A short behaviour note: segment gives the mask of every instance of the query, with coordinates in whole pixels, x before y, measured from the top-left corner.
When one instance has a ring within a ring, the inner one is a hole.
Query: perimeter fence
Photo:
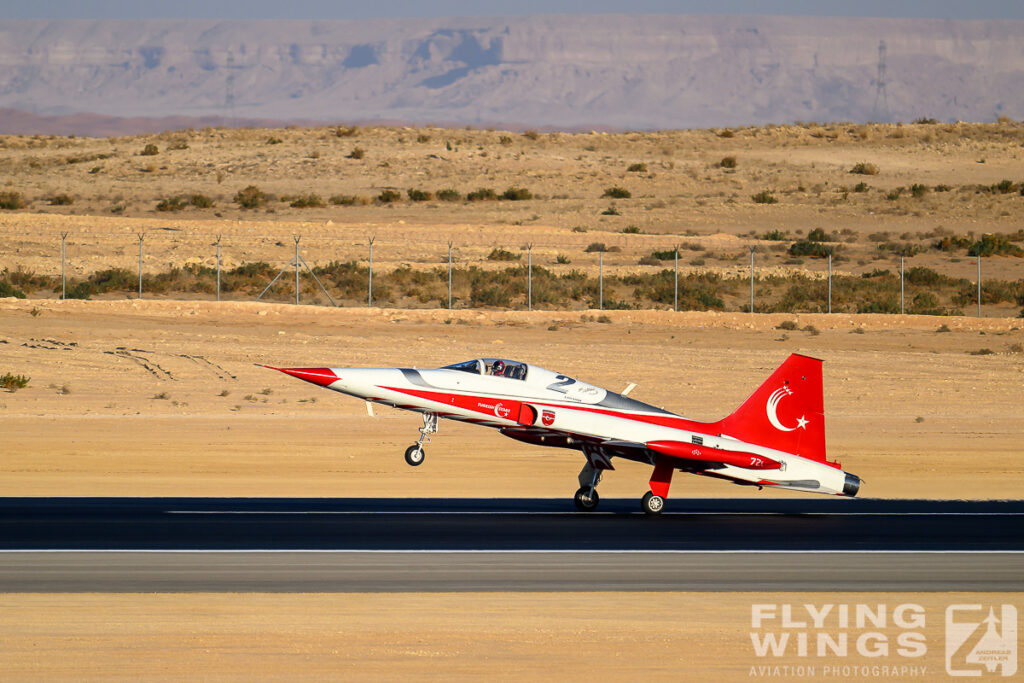
[[[283,301],[312,305],[458,309],[477,308],[512,310],[652,309],[808,313],[885,313],[896,314],[1024,316],[1024,262],[1020,258],[926,252],[903,256],[877,251],[857,260],[834,254],[824,243],[812,258],[784,258],[786,245],[754,239],[711,254],[699,239],[664,235],[662,248],[633,244],[621,235],[582,237],[576,247],[551,247],[534,242],[499,245],[480,240],[461,243],[436,237],[378,236],[371,234],[337,237],[291,235],[285,238],[247,234],[211,235],[164,229],[135,233],[63,233],[18,238],[26,246],[0,252],[0,296],[69,299],[124,297],[228,301]]]

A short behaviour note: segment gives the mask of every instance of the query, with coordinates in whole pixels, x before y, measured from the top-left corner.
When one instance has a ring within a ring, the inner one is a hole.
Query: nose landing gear
[[[418,466],[424,462],[425,458],[425,451],[423,447],[424,441],[430,442],[429,435],[438,432],[438,416],[433,413],[422,413],[423,425],[419,430],[420,436],[416,443],[406,449],[404,457],[408,465],[413,466]]]

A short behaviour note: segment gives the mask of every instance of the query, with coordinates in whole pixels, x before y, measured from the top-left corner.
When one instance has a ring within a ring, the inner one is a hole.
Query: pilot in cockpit
[[[504,373],[505,365],[503,361],[498,360],[493,363],[492,368],[492,374],[495,376],[502,376]]]

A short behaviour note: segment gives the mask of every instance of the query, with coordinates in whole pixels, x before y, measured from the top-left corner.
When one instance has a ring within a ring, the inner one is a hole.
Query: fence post
[[[141,233],[137,233],[139,241],[139,254],[138,277],[138,298],[142,300],[142,290],[143,268],[143,246],[144,234],[140,232]]]
[[[599,253],[599,310],[603,310],[603,251]]]
[[[905,256],[901,255],[900,276],[901,292],[900,296],[901,306],[901,315],[905,314]]]
[[[831,314],[832,312],[832,253],[830,252],[828,256],[828,313]]]
[[[221,242],[222,236],[218,234],[216,243],[217,249],[217,285],[216,283],[217,291],[217,301],[221,302]]]
[[[678,313],[678,277],[679,273],[678,269],[679,263],[679,254],[678,245],[676,245],[674,253],[674,301],[673,310]]]
[[[66,272],[65,268],[66,254],[66,238],[69,232],[65,231],[61,233],[61,266],[62,288],[61,300],[66,300]]]
[[[532,251],[533,243],[529,243],[528,246],[528,310],[532,312]]]
[[[368,308],[372,308],[372,292],[373,270],[373,245],[375,238],[375,236],[369,238],[369,262],[368,285]]]
[[[982,291],[981,266],[981,254],[979,253],[977,257],[977,317],[982,317],[981,309]]]
[[[450,311],[453,305],[452,296],[452,279],[453,275],[452,268],[452,242],[450,239],[448,242],[448,307]]]
[[[750,249],[750,299],[749,312],[754,314],[754,259],[755,247],[751,246]]]
[[[299,243],[302,236],[293,236],[295,244],[294,269],[295,273],[295,304],[298,305],[300,293],[299,286],[299,277],[300,273],[299,268],[300,264],[299,255]]]

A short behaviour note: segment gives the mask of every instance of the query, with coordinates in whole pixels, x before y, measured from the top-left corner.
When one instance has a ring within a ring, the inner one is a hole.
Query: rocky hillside
[[[709,16],[631,16],[593,15],[366,21],[5,20],[0,26],[0,107],[50,115],[86,112],[111,116],[160,117],[172,116],[331,121],[376,120],[569,127],[673,128],[813,120],[909,120],[919,117],[984,121],[1024,115],[1024,22]],[[881,40],[887,42],[888,102],[876,103],[875,78]]]

